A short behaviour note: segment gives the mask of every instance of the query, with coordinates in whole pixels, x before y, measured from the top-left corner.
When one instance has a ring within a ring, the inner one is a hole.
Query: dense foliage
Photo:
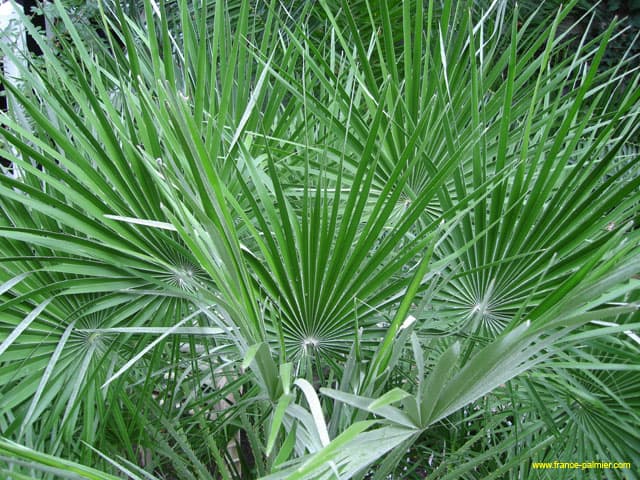
[[[2,118],[2,155],[14,164],[0,178],[0,467],[3,478],[212,479],[556,478],[557,472],[533,469],[533,462],[629,461],[636,469],[575,471],[576,478],[638,478],[640,404],[638,286],[640,77],[631,47],[611,66],[601,63],[621,32],[614,23],[594,38],[587,29],[578,35],[566,21],[577,1],[552,13],[545,23],[507,8],[507,2],[408,1],[404,2],[255,2],[171,1],[98,2],[95,24],[79,24],[59,1],[49,7],[58,32],[50,43],[23,19],[44,53],[23,65],[22,80],[3,79],[15,108]],[[5,44],[3,54],[19,63],[18,54]]]

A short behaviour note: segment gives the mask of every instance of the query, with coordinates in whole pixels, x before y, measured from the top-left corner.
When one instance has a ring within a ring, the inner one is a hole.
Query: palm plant
[[[295,10],[280,2],[143,2],[138,9],[115,2],[98,3],[103,39],[78,29],[61,3],[51,5],[63,31],[54,47],[27,25],[41,45],[45,59],[24,68],[22,85],[3,79],[20,112],[4,116],[2,156],[13,161],[18,177],[0,176],[0,332],[0,466],[5,477],[164,478],[519,478],[546,474],[532,469],[532,461],[638,461],[637,335],[638,235],[632,224],[638,213],[637,151],[639,79],[630,56],[604,72],[599,66],[616,27],[560,57],[571,36],[557,29],[574,5],[559,10],[550,25],[522,22],[498,0],[484,10],[470,2],[307,3]],[[600,478],[601,472],[584,470],[583,478]]]

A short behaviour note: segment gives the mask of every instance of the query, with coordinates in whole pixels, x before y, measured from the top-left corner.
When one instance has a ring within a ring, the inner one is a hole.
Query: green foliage
[[[77,11],[56,1],[49,7],[59,31],[54,46],[38,35],[44,60],[24,67],[22,84],[2,79],[19,108],[2,117],[2,155],[14,163],[14,175],[0,175],[0,468],[6,478],[53,478],[66,468],[85,478],[307,479],[356,478],[545,478],[531,462],[609,460],[639,464],[638,311],[638,145],[640,81],[631,56],[606,66],[607,44],[615,40],[616,23],[565,54],[573,36],[565,24],[577,1],[556,12],[545,25],[507,10],[507,3],[441,2],[200,2],[100,2],[92,16],[100,22],[101,38],[90,22],[77,25]],[[584,470],[579,478],[600,478],[602,471]]]
[[[636,41],[640,31],[640,3],[636,0],[605,0],[594,2],[578,0],[574,8],[561,25],[561,31],[566,31],[573,40],[570,45],[567,53],[571,54],[583,39],[589,41],[594,39],[609,27],[610,23],[615,19],[618,23],[615,33],[615,41],[610,41],[602,61],[602,69],[614,67],[626,58],[640,56],[640,44]],[[561,1],[530,2],[526,0],[520,4],[520,10],[523,17],[533,16],[534,22],[543,24],[563,6]]]

